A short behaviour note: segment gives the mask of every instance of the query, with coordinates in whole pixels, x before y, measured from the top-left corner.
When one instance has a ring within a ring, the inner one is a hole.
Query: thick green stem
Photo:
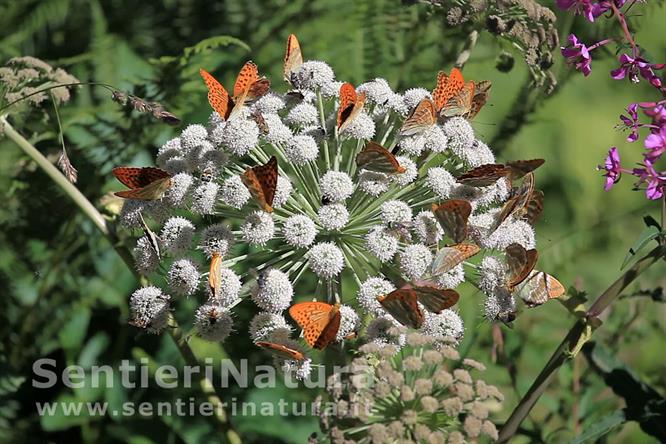
[[[61,189],[82,211],[93,223],[96,227],[110,242],[123,261],[127,264],[128,268],[139,278],[134,268],[133,261],[131,254],[126,248],[119,244],[113,228],[108,225],[103,217],[86,197],[45,157],[31,143],[15,130],[7,120],[5,116],[1,116],[0,121],[5,135],[19,146]],[[236,444],[241,442],[239,435],[234,431],[223,408],[221,397],[220,388],[213,385],[211,381],[201,374],[200,383],[202,392],[215,407],[217,424],[229,443]],[[182,332],[176,320],[171,316],[168,331],[186,363],[191,366],[199,366],[198,361],[192,350],[184,339]]]
[[[528,391],[520,401],[500,431],[498,442],[508,442],[514,435],[522,422],[527,416],[556,374],[558,369],[581,348],[583,344],[590,338],[595,326],[599,323],[598,317],[621,293],[625,288],[643,272],[653,264],[663,258],[666,253],[666,248],[660,245],[654,249],[639,261],[619,278],[598,297],[586,314],[586,317],[577,321],[553,354]]]

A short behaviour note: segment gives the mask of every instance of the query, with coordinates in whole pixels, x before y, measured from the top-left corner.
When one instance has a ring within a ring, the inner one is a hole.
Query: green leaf
[[[629,250],[621,266],[621,269],[624,269],[635,256],[651,241],[655,239],[660,235],[660,231],[656,226],[650,225],[642,232]]]
[[[234,37],[228,36],[215,36],[202,40],[193,46],[184,48],[182,55],[176,56],[164,56],[157,59],[150,59],[152,63],[164,64],[164,65],[177,62],[180,66],[185,66],[192,56],[212,50],[220,47],[233,45],[238,46],[248,52],[252,49],[243,41]]]
[[[72,317],[68,320],[60,331],[58,335],[61,345],[65,349],[77,349],[81,346],[86,334],[91,315],[90,309],[87,307],[78,307],[78,309],[74,310]]]
[[[589,442],[592,442],[608,433],[615,428],[627,421],[624,413],[621,409],[594,422],[592,426],[587,429],[580,435],[575,438],[570,444],[581,444]]]

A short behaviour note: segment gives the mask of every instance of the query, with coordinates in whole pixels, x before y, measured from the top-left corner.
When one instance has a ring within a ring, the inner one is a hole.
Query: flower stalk
[[[586,342],[590,339],[593,332],[600,324],[598,316],[616,300],[625,288],[653,264],[666,257],[666,247],[662,245],[656,247],[622,275],[597,298],[585,315],[574,324],[535,380],[530,388],[520,401],[500,431],[498,442],[508,442],[516,433],[522,422],[527,416],[556,374],[559,368],[569,359],[573,358]]]

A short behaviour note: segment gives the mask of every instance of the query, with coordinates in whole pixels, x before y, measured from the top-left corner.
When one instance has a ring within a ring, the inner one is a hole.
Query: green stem
[[[620,294],[625,288],[643,272],[653,264],[663,258],[666,253],[666,248],[660,245],[645,256],[619,278],[599,296],[588,311],[585,318],[578,320],[570,330],[562,342],[555,351],[530,388],[520,401],[500,431],[498,442],[507,442],[514,436],[520,425],[529,413],[556,374],[558,369],[582,347],[583,343],[590,339],[595,324],[599,325],[597,316],[601,314]]]
[[[124,246],[120,245],[113,229],[108,225],[103,217],[86,197],[45,157],[26,139],[14,129],[4,116],[0,116],[0,123],[3,127],[4,133],[7,137],[18,145],[54,182],[82,211],[93,223],[98,230],[108,239],[118,254],[135,276],[139,277],[134,268],[132,255]],[[213,385],[211,381],[202,374],[200,384],[202,392],[211,400],[215,402],[216,418],[219,426],[230,443],[237,444],[241,442],[240,438],[234,430],[222,408],[220,388]],[[183,334],[176,320],[171,317],[168,331],[172,339],[177,346],[186,363],[191,366],[199,366],[199,362],[187,342],[183,340]]]

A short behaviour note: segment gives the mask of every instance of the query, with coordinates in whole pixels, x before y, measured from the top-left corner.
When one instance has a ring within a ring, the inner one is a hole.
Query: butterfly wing
[[[144,187],[116,192],[113,194],[122,198],[137,200],[157,200],[162,198],[164,194],[172,185],[172,180],[170,176],[153,181]]]
[[[544,159],[532,159],[530,160],[525,160],[511,161],[506,164],[509,170],[509,178],[513,180],[521,178],[543,165],[545,161]]]
[[[209,73],[205,69],[200,69],[200,74],[204,81],[208,89],[208,100],[211,106],[220,116],[224,120],[228,119],[230,113],[233,106],[233,102],[225,88]]]
[[[340,128],[343,123],[347,120],[352,111],[357,98],[356,92],[354,87],[351,83],[347,82],[341,85],[339,93],[339,107],[337,117],[337,127]]]
[[[145,235],[154,251],[158,259],[161,260],[161,254],[159,244],[159,239],[155,233],[150,229],[143,218],[142,214],[139,211],[139,220]]]
[[[359,169],[364,169],[370,171],[389,174],[399,174],[405,172],[405,168],[401,166],[395,156],[389,151],[376,142],[369,141],[361,152],[357,155],[356,160]]]
[[[233,93],[234,99],[240,96],[249,90],[252,85],[259,80],[258,68],[256,64],[252,61],[248,61],[241,69],[237,77],[236,81],[234,85]]]
[[[464,243],[442,248],[434,258],[431,268],[431,274],[434,276],[439,276],[451,270],[464,261],[475,255],[480,251],[480,247],[474,244]]]
[[[249,168],[245,171],[241,178],[250,192],[258,201],[261,208],[265,211],[271,213],[273,210],[272,206],[277,185],[278,169],[277,160],[274,155],[266,164]]]
[[[290,315],[302,329],[305,341],[313,348],[324,331],[332,318],[331,313],[335,319],[335,313],[332,313],[334,306],[323,302],[311,301],[313,302],[304,302],[293,305],[289,310]]]
[[[439,313],[443,310],[451,307],[457,303],[459,299],[459,295],[454,289],[446,289],[442,290],[432,286],[418,286],[413,288],[417,295],[418,301],[422,303],[428,311],[435,313]]]
[[[517,289],[516,294],[525,302],[528,307],[534,307],[542,304],[551,299],[559,298],[566,293],[564,286],[554,277],[544,272],[534,270],[526,280]]]
[[[266,341],[259,341],[254,343],[259,347],[265,349],[269,351],[273,354],[283,359],[288,360],[301,361],[305,359],[304,354],[297,350],[290,348],[285,345]]]
[[[521,217],[526,210],[527,205],[534,190],[534,174],[531,172],[526,175],[524,180],[520,187],[516,190],[515,195],[507,200],[497,215],[493,224],[490,228],[491,233],[495,231],[504,221],[514,214]]]
[[[534,190],[531,195],[526,206],[524,218],[530,225],[534,225],[539,218],[543,211],[544,193],[540,190]]]
[[[451,71],[450,75],[448,75],[441,70],[438,74],[436,86],[432,94],[437,114],[441,110],[448,101],[462,90],[465,85],[464,79],[462,73],[459,69],[454,67]]]
[[[354,120],[363,109],[366,99],[366,93],[362,92],[357,95],[354,93],[355,97],[352,105],[347,105],[344,109],[341,102],[341,106],[338,115],[338,131],[341,132],[345,130]],[[350,97],[351,90],[348,90],[345,94]],[[341,95],[342,93],[342,87],[341,89]],[[353,88],[350,83],[349,85]]]
[[[410,115],[404,122],[400,130],[400,135],[405,136],[410,136],[418,134],[435,125],[437,121],[437,116],[434,102],[431,99],[425,98],[419,102],[419,103]]]
[[[303,58],[299,42],[294,34],[290,34],[287,41],[284,63],[284,80],[293,85],[293,76],[300,68],[303,63]]]
[[[212,256],[211,261],[209,272],[208,281],[211,297],[213,299],[217,299],[221,289],[221,279],[222,259],[222,255],[218,253],[214,253]]]
[[[397,289],[387,295],[377,297],[377,300],[387,312],[393,316],[397,321],[404,325],[417,329],[421,327],[424,321],[424,317],[423,313],[418,306],[417,292],[413,289]]]
[[[475,92],[472,101],[471,107],[466,117],[467,119],[472,120],[478,113],[483,107],[486,103],[488,99],[491,86],[491,82],[486,80],[475,83]]]
[[[142,188],[160,179],[163,179],[171,177],[169,173],[159,168],[153,167],[117,167],[112,170],[113,175],[124,185],[132,189]]]
[[[509,168],[501,164],[486,164],[472,169],[461,175],[456,179],[459,183],[470,186],[479,187],[483,187],[492,185],[497,182],[500,178],[507,176],[509,173]]]
[[[508,287],[511,290],[524,281],[530,274],[534,268],[538,259],[538,253],[536,249],[527,250],[519,244],[514,243],[506,247],[505,251],[509,272]]]
[[[439,112],[439,116],[446,118],[457,116],[467,116],[471,109],[475,86],[474,81],[468,81],[458,93],[453,96],[444,104]]]
[[[460,243],[466,239],[468,231],[468,220],[472,210],[471,205],[468,201],[459,199],[453,199],[447,201],[440,205],[433,204],[432,211],[447,235],[449,237],[453,239],[456,244]]]
[[[337,305],[333,307],[329,316],[329,320],[328,322],[317,338],[313,346],[314,349],[322,350],[327,347],[330,343],[335,341],[340,326],[341,320],[341,314]]]

